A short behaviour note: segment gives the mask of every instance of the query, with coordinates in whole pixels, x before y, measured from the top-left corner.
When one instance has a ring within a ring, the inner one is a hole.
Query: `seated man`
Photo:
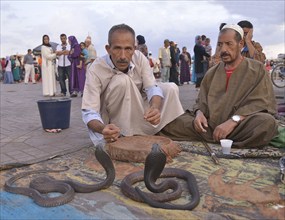
[[[276,102],[272,85],[263,64],[255,60],[243,57],[240,52],[243,45],[243,31],[241,27],[237,25],[225,25],[219,33],[218,41],[218,45],[222,62],[208,70],[202,82],[200,92],[192,113],[188,111],[166,126],[159,134],[165,135],[175,140],[203,140],[207,142],[218,143],[222,139],[226,138],[234,140],[233,146],[242,148],[263,146],[269,143],[272,138],[277,134],[277,123],[273,116],[276,112]]]
[[[168,83],[157,85],[147,58],[140,52],[135,49],[135,33],[133,29],[127,25],[121,24],[112,27],[109,32],[108,39],[108,45],[104,46],[109,54],[95,60],[87,69],[86,80],[82,104],[82,114],[83,120],[89,128],[89,134],[92,141],[95,144],[103,139],[108,142],[116,141],[122,135],[126,136],[139,135],[152,135],[157,133],[166,125],[176,118],[184,113],[183,109],[179,100],[178,87],[172,83]]]

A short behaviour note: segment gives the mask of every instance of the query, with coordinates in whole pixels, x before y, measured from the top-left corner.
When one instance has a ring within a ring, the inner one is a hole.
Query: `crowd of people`
[[[21,57],[16,55],[11,55],[13,56],[7,56],[6,58],[2,58],[1,60],[1,64],[0,69],[1,67],[0,76],[0,81],[4,81],[2,82],[6,84],[16,83],[20,83],[23,79],[22,62]]]
[[[83,94],[86,74],[86,69],[90,63],[92,63],[97,57],[96,51],[91,41],[91,37],[89,35],[84,42],[79,43],[74,35],[67,38],[66,34],[61,34],[60,37],[61,43],[54,49],[50,43],[49,35],[44,35],[42,39],[42,44],[40,54],[36,57],[31,49],[27,49],[27,54],[23,56],[15,55],[1,59],[1,74],[0,78],[4,84],[8,84],[24,82],[27,85],[30,81],[34,84],[41,80],[42,82],[43,96],[66,96],[68,90],[71,97],[76,97]],[[57,92],[57,80],[60,86],[60,92]],[[68,86],[66,81],[68,78]]]
[[[142,52],[149,60],[153,73],[157,81],[166,82],[174,82],[176,85],[181,86],[186,83],[188,84],[193,83],[198,87],[201,80],[200,76],[200,72],[206,72],[209,67],[210,57],[212,53],[212,48],[210,44],[210,39],[205,37],[205,35],[197,36],[195,47],[193,48],[194,54],[193,58],[187,50],[187,46],[183,46],[181,51],[176,42],[165,38],[163,47],[159,48],[158,54],[158,58],[154,58],[151,52],[148,52],[148,50],[145,39],[141,34],[136,37],[137,44],[136,48]],[[195,57],[197,57],[196,62],[193,61]],[[199,72],[194,71],[195,67]],[[206,40],[202,40],[204,36]],[[193,65],[192,71],[190,70]],[[197,79],[197,74],[198,76],[198,82]]]
[[[39,55],[37,61],[30,48],[25,56],[12,55],[1,59],[1,73],[0,78],[3,83],[20,83],[22,80],[26,85],[30,80],[33,84],[40,80],[43,80],[43,96],[66,96],[68,90],[69,92],[71,97],[76,97],[79,93],[82,97],[84,87],[86,70],[87,65],[96,59],[97,55],[94,46],[91,42],[91,38],[89,35],[84,42],[78,42],[75,36],[69,36],[67,40],[65,33],[60,36],[61,43],[56,48],[52,48],[49,42],[42,44],[44,49],[44,59],[42,54]],[[195,43],[192,56],[184,45],[181,52],[176,42],[165,38],[163,47],[159,48],[157,58],[152,57],[152,53],[148,51],[145,38],[141,35],[136,35],[136,49],[142,52],[148,59],[154,75],[157,81],[166,82],[174,82],[176,85],[181,86],[186,83],[195,85],[198,92],[202,80],[208,69],[214,65],[220,62],[219,47],[217,43],[216,52],[212,55],[212,47],[209,39],[203,34],[195,36]],[[244,46],[241,52],[243,56],[258,60],[264,63],[266,58],[261,45],[259,43],[252,40],[253,34],[253,25],[248,21],[241,21],[237,24],[244,30]],[[49,67],[42,67],[42,59],[49,61]],[[56,80],[58,81],[61,89],[60,93],[56,93]],[[220,31],[226,23],[222,23],[219,28]],[[42,70],[50,74],[44,74],[42,79]],[[52,59],[47,57],[48,54],[52,54]],[[66,79],[68,79],[68,89],[66,87]]]
[[[57,96],[56,85],[56,69],[57,69],[59,85],[61,90],[58,96],[67,96],[67,87],[71,97],[76,97],[80,94],[82,98],[85,83],[86,73],[86,69],[90,63],[96,59],[96,51],[93,44],[91,42],[91,38],[89,35],[84,42],[79,43],[75,36],[70,36],[67,38],[66,34],[61,34],[60,37],[61,43],[57,47],[55,51],[50,44],[49,36],[45,35],[43,37],[43,42],[41,50],[42,64],[42,73],[43,95],[46,96]],[[58,57],[57,68],[55,62]],[[66,79],[68,79],[68,87],[66,84]]]
[[[158,56],[157,60],[153,58],[151,53],[148,53],[145,38],[141,35],[136,36],[137,44],[137,49],[139,50],[149,58],[151,67],[153,67],[153,71],[156,78],[158,78],[163,82],[173,82],[179,86],[183,85],[185,83],[189,84],[190,83],[196,85],[197,90],[199,90],[201,82],[208,69],[221,61],[219,51],[219,46],[217,43],[215,54],[212,54],[211,40],[203,34],[195,36],[195,43],[192,56],[187,50],[187,46],[183,46],[181,52],[176,42],[165,38],[163,47],[159,48]],[[242,56],[257,60],[265,64],[266,58],[265,54],[263,53],[263,49],[260,43],[253,41],[253,25],[248,21],[244,20],[237,23],[244,31],[244,44],[242,50]],[[227,23],[222,23],[219,28],[220,31]],[[272,63],[270,63],[271,67]]]

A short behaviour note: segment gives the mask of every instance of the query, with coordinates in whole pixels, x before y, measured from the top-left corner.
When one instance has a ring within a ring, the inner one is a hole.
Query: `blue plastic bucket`
[[[64,129],[69,128],[70,122],[71,101],[71,99],[69,98],[62,98],[60,99],[53,99],[41,100],[37,101],[39,111],[41,119],[43,129],[59,129],[57,128]]]

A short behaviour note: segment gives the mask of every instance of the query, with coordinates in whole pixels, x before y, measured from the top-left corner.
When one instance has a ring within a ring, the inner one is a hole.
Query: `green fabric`
[[[274,146],[275,147],[281,148],[285,148],[285,127],[283,127],[279,126],[278,129],[279,134],[271,140],[270,145]]]

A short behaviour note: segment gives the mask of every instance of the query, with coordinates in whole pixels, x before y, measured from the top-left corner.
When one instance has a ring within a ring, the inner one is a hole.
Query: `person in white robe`
[[[53,51],[53,49],[50,44],[49,41],[49,36],[44,34],[43,39],[43,43],[41,48],[42,62],[42,83],[43,95],[45,96],[49,96],[51,97],[56,95],[56,77],[55,73],[56,65],[55,59],[56,60],[57,53]]]

